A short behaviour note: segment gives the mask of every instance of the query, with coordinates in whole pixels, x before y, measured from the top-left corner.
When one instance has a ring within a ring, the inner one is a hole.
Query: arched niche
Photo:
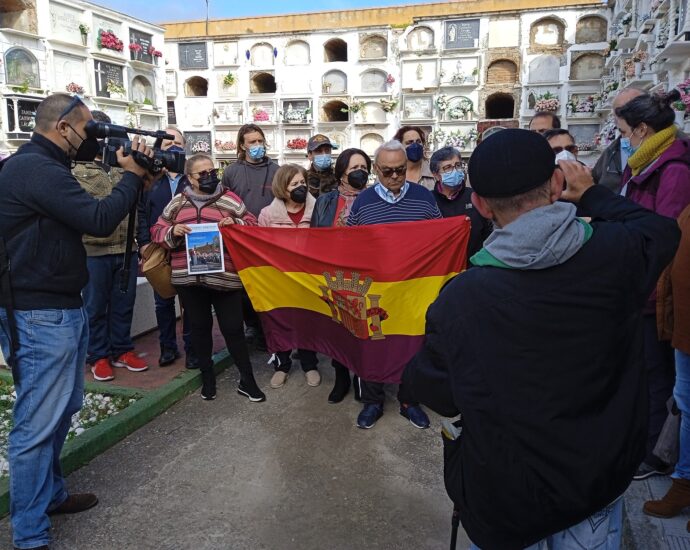
[[[349,121],[349,113],[347,104],[341,100],[334,99],[323,104],[322,109],[322,120],[325,122],[345,122]]]
[[[262,42],[252,46],[250,50],[250,62],[252,66],[262,67],[271,66],[274,64],[274,49],[272,45],[266,42]]]
[[[529,83],[554,82],[558,82],[560,73],[560,62],[557,56],[544,54],[537,57],[529,63],[528,72],[528,79]]]
[[[585,16],[578,20],[576,27],[575,44],[605,42],[607,38],[607,22],[605,18],[595,15]]]
[[[348,52],[347,43],[343,40],[339,38],[334,38],[327,41],[324,45],[324,62],[344,62],[348,61]]]
[[[40,87],[39,69],[37,60],[33,54],[23,48],[16,47],[8,50],[5,54],[5,69],[6,83],[9,85],[17,85],[21,86],[25,84],[36,89]]]
[[[208,81],[201,77],[197,76],[193,76],[185,81],[184,86],[185,96],[190,97],[206,97],[208,94]]]
[[[272,73],[263,71],[250,72],[250,93],[255,94],[260,94],[275,93],[277,88],[275,78]]]
[[[362,38],[360,46],[360,59],[374,59],[387,57],[388,44],[385,37],[378,35],[373,35]]]
[[[329,94],[341,94],[347,92],[347,77],[344,72],[337,70],[333,70],[324,74],[322,81],[322,88],[324,93]]]
[[[509,119],[514,118],[515,104],[514,98],[511,94],[498,92],[487,97],[485,104],[486,119]]]
[[[285,65],[308,65],[310,62],[310,46],[306,41],[300,40],[295,40],[286,45],[285,56]]]
[[[574,59],[571,64],[570,79],[573,80],[597,80],[601,78],[604,67],[604,58],[602,55],[594,53],[587,53]]]
[[[518,77],[518,70],[515,62],[505,59],[501,59],[492,62],[488,67],[487,72],[487,84],[513,84],[517,83]]]
[[[387,73],[381,70],[375,69],[371,69],[362,73],[361,78],[361,91],[365,93],[387,92]]]
[[[547,17],[538,20],[533,23],[530,28],[530,47],[534,48],[545,47],[558,47],[563,46],[565,26],[560,20],[553,17]]]
[[[407,49],[413,51],[420,51],[434,48],[434,31],[428,27],[420,26],[409,32],[406,38]]]
[[[382,104],[378,101],[369,101],[364,104],[365,122],[375,124],[382,123],[386,123],[386,113],[383,109]]]
[[[130,87],[131,98],[133,102],[144,104],[146,99],[153,104],[153,88],[150,81],[145,76],[137,75],[132,80]]]
[[[370,156],[373,156],[377,148],[384,143],[384,138],[380,134],[376,133],[368,133],[363,135],[360,139],[360,149],[362,150]]]

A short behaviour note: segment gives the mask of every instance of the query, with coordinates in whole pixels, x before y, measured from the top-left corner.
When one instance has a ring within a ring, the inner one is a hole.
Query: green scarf
[[[661,156],[664,151],[671,146],[675,139],[677,130],[673,123],[671,126],[659,131],[644,141],[637,151],[629,157],[627,163],[631,168],[633,176],[639,175],[640,171]]]

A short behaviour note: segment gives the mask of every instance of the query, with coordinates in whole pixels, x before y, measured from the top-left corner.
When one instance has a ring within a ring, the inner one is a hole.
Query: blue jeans
[[[608,506],[579,523],[562,531],[556,533],[526,548],[524,550],[619,550],[621,544],[623,515],[623,500],[622,495]],[[473,550],[481,550],[473,543],[469,549]]]
[[[169,298],[163,298],[154,291],[155,310],[159,332],[159,339],[161,348],[178,351],[176,331],[176,324],[177,318],[175,308],[175,297]],[[182,319],[183,323],[183,337],[185,353],[189,353],[192,349],[191,340],[191,329],[187,314],[183,311]]]
[[[50,543],[48,510],[60,505],[68,496],[59,460],[61,450],[70,426],[72,415],[80,410],[83,401],[84,385],[84,366],[88,341],[88,328],[86,314],[83,308],[15,311],[19,348],[16,355],[16,368],[19,380],[15,381],[16,399],[13,411],[14,426],[9,435],[10,509],[14,546],[20,548],[32,548]],[[9,352],[8,323],[5,309],[0,307],[0,345],[6,357]]]
[[[675,350],[676,383],[674,389],[674,397],[678,407],[681,412],[680,429],[680,434],[679,457],[672,477],[690,480],[690,355],[679,350]]]
[[[120,291],[120,278],[124,260],[124,254],[87,257],[87,266],[89,273],[89,281],[82,293],[89,322],[89,338],[87,362],[93,365],[98,359],[109,358],[117,358],[122,354],[134,349],[131,337],[131,327],[136,295],[137,269],[136,251],[132,255],[132,263],[126,294]]]

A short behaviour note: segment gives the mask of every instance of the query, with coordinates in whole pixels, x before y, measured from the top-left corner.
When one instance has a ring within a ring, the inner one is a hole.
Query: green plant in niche
[[[29,87],[29,83],[28,79],[25,79],[21,85],[12,87],[12,90],[18,93],[25,93],[28,91]]]
[[[83,35],[88,35],[88,34],[90,31],[89,27],[86,25],[82,23],[79,26],[80,33]]]
[[[144,106],[145,105],[153,106],[153,103],[151,99],[149,98],[145,98],[143,102]]]
[[[227,87],[230,87],[234,85],[236,81],[235,75],[231,73],[233,72],[228,72],[224,77],[223,81],[223,85]]]

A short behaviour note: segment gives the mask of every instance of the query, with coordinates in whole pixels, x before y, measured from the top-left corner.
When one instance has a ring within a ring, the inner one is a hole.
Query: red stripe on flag
[[[380,282],[388,282],[428,276],[439,276],[462,271],[465,267],[470,228],[470,219],[464,216],[425,221],[351,227],[295,229],[231,225],[221,228],[225,244],[238,271],[250,267],[273,266],[282,271],[291,272],[319,273],[336,267],[347,266],[347,271],[354,271]]]

